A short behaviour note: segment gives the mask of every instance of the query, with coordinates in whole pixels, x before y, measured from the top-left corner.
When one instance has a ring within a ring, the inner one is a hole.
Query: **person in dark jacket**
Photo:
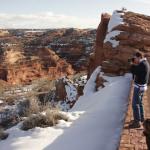
[[[133,115],[134,119],[129,126],[131,128],[138,128],[142,125],[140,123],[144,121],[144,110],[142,100],[143,102],[143,97],[144,93],[147,89],[148,79],[149,81],[150,68],[149,64],[147,60],[143,55],[142,53],[138,52],[135,55],[134,60],[135,58],[134,62],[135,66],[133,72],[132,72],[134,75],[134,90],[132,103]]]
[[[133,57],[130,61],[130,66],[131,64],[130,71],[132,74],[132,78],[134,81],[135,76],[136,66],[139,64],[136,64],[135,57]]]

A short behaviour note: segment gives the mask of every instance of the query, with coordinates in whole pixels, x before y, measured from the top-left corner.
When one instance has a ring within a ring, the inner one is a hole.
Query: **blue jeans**
[[[133,99],[132,104],[133,112],[133,116],[135,121],[144,121],[144,113],[143,102],[142,102],[144,91],[140,91],[140,89],[136,87],[134,87]]]

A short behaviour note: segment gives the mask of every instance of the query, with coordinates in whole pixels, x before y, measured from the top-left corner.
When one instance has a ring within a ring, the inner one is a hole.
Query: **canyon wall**
[[[35,80],[46,77],[52,80],[65,75],[69,75],[74,74],[74,69],[73,71],[72,66],[62,59],[57,55],[50,49],[46,48],[24,49],[20,50],[13,48],[11,49],[5,50],[0,56],[1,57],[0,68],[0,79],[7,81],[8,83],[15,84],[21,84],[19,83],[25,84],[29,84],[34,80]]]

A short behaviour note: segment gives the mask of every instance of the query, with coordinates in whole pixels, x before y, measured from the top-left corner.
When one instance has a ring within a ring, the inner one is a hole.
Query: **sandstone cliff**
[[[4,80],[12,84],[18,84],[22,83],[27,84],[31,83],[33,80],[45,77],[47,77],[50,79],[55,79],[64,75],[69,75],[74,73],[74,71],[72,68],[72,66],[62,59],[57,55],[51,49],[45,48],[28,48],[28,49],[13,47],[15,48],[8,49],[3,52],[0,56],[0,61],[1,59],[0,66],[0,79]]]
[[[122,11],[114,11],[112,15],[113,16],[111,16],[107,14],[102,14],[101,18],[101,22],[97,30],[96,42],[95,47],[95,53],[91,57],[90,65],[89,70],[89,76],[93,70],[98,66],[101,65],[102,69],[105,73],[109,73],[117,75],[123,74],[123,73],[128,71],[129,64],[128,62],[128,58],[130,58],[134,53],[138,51],[142,51],[150,62],[150,17],[148,16],[124,10],[120,10]]]

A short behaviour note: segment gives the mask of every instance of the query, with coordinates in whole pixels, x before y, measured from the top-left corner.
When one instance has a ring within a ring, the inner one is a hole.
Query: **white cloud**
[[[150,4],[150,1],[148,0],[134,0],[134,1],[146,4]]]
[[[85,18],[81,18],[73,16],[70,16],[58,14],[58,15],[51,12],[42,12],[44,13],[30,14],[2,14],[1,12],[0,17],[0,28],[58,28],[69,27],[86,28],[97,27],[98,24],[100,20]]]

